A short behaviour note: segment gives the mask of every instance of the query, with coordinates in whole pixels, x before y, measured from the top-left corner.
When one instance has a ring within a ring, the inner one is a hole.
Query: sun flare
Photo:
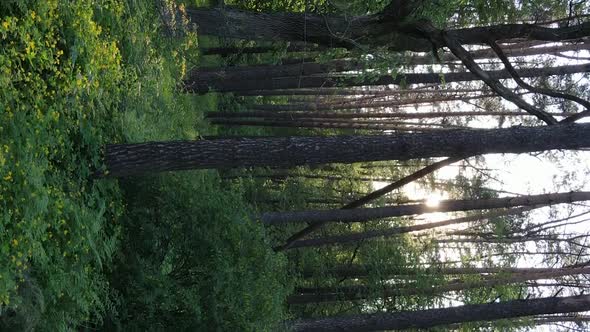
[[[429,207],[438,207],[440,203],[441,199],[441,196],[433,193],[434,194],[430,194],[426,199],[425,204]]]

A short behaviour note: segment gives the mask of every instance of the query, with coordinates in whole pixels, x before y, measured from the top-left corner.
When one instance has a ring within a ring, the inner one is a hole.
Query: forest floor
[[[218,330],[265,330],[284,318],[284,300],[289,291],[285,257],[274,253],[261,225],[248,218],[254,209],[243,199],[244,188],[238,183],[222,184],[217,171],[190,171],[124,179],[92,179],[93,171],[102,168],[101,159],[105,144],[162,140],[200,139],[218,133],[203,120],[204,113],[233,102],[214,95],[194,96],[181,93],[177,85],[187,70],[202,64],[199,54],[199,40],[194,32],[171,28],[160,22],[184,22],[171,16],[173,5],[165,0],[159,7],[150,1],[123,0],[27,1],[0,2],[0,217],[0,329],[53,331],[86,328],[137,330],[169,329],[180,330],[217,326]]]

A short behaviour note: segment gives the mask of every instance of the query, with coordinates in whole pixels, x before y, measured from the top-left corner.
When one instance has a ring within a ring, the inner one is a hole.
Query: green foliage
[[[115,288],[118,302],[117,311],[110,313],[108,323],[103,328],[109,330],[116,328],[123,330],[169,329],[180,330],[267,330],[283,318],[283,304],[287,291],[285,261],[271,251],[259,224],[249,220],[246,206],[242,204],[236,194],[229,194],[233,188],[220,188],[213,172],[186,172],[175,175],[129,180],[124,184],[127,207],[123,222],[123,241],[111,277],[111,285]],[[218,108],[218,99],[213,96],[195,97],[179,94],[176,88],[177,79],[185,75],[187,68],[195,65],[196,37],[191,31],[178,41],[161,38],[145,29],[160,19],[147,4],[140,2],[129,8],[133,12],[145,12],[143,16],[134,16],[131,34],[123,40],[122,47],[130,59],[136,59],[130,75],[128,94],[123,106],[126,110],[122,122],[125,131],[125,140],[134,141],[183,139],[197,139],[209,130],[201,121],[202,113]],[[121,32],[130,30],[127,25],[120,25]]]
[[[388,0],[361,1],[357,0],[350,0],[346,1],[340,0],[314,0],[310,1],[306,0],[280,1],[272,0],[230,0],[225,3],[235,5],[250,10],[267,12],[272,11],[295,12],[322,13],[338,13],[348,15],[363,15],[376,13],[382,10],[389,2]]]
[[[323,10],[326,6],[328,1],[324,0],[305,1],[303,0],[288,1],[260,0],[241,0],[239,1],[227,1],[228,4],[236,5],[242,8],[255,11],[261,11],[265,12],[272,11],[303,12],[318,12]]]
[[[120,83],[123,77],[120,53],[114,39],[94,21],[97,2],[80,0],[66,3],[61,1],[16,1],[2,2],[0,25],[0,142],[0,202],[2,218],[0,224],[0,301],[4,326],[32,327],[40,321],[47,330],[60,330],[84,320],[98,317],[110,307],[107,283],[101,272],[116,249],[118,228],[116,220],[122,208],[117,187],[113,182],[96,182],[89,180],[90,173],[99,166],[100,150],[105,143],[117,135],[110,122],[116,115],[117,102],[121,97]],[[101,12],[116,17],[121,16],[121,7],[110,1],[103,4]]]
[[[120,219],[125,207],[117,181],[91,179],[92,171],[101,168],[101,151],[107,143],[150,140],[194,139],[207,129],[201,122],[202,113],[216,107],[216,97],[196,98],[178,95],[177,82],[196,61],[196,34],[182,26],[174,39],[164,37],[170,27],[163,28],[159,11],[172,5],[169,0],[156,7],[153,2],[117,0],[32,1],[1,1],[0,10],[0,206],[0,330],[74,330],[81,325],[99,327],[104,316],[122,328],[142,321],[129,319],[127,315],[161,326],[170,315],[155,323],[157,309],[174,315],[179,307],[203,324],[223,330],[232,325],[242,330],[262,330],[282,319],[281,304],[285,295],[283,259],[271,253],[260,227],[244,218],[246,207],[215,184],[213,177],[161,178],[143,182],[145,189],[128,183],[126,198],[132,211],[125,214],[125,226],[121,226]],[[199,279],[192,279],[193,284],[169,283],[172,265],[185,260],[190,257],[192,267],[200,267]],[[108,280],[121,271],[121,264],[128,259],[145,259],[127,266],[133,273],[120,278],[129,290],[114,292]],[[163,236],[171,236],[171,246],[144,243],[155,229]],[[147,212],[142,215],[142,201],[135,201],[136,197],[146,197],[143,203],[154,200],[162,203],[144,207]],[[131,244],[141,243],[150,254],[135,249]],[[150,292],[154,284],[160,286],[157,294]],[[152,209],[160,205],[169,215]],[[113,256],[120,252],[113,268]],[[225,214],[226,206],[235,207]],[[170,224],[160,223],[160,217]]]
[[[493,287],[480,288],[464,290],[459,298],[466,304],[488,303],[497,299],[504,301],[519,299],[525,297],[526,297],[526,286],[523,285],[506,283],[507,284],[497,285]],[[477,283],[484,280],[478,275],[463,276],[463,280],[466,284],[473,283]],[[507,279],[511,276],[509,273],[501,273],[494,276],[494,278]]]
[[[488,24],[511,23],[524,20],[538,22],[546,21],[567,16],[569,8],[569,1],[541,0],[525,0],[521,1],[501,0],[431,0],[429,1],[424,1],[422,7],[417,16],[427,18],[436,25],[442,28],[449,27],[453,25],[463,26],[471,24],[485,25]],[[571,9],[573,14],[583,10],[583,6],[580,2],[576,7]]]
[[[238,194],[217,192],[216,179],[208,174],[195,173],[177,174],[150,179],[134,180],[125,185],[126,200],[129,205],[124,219],[123,246],[112,279],[113,284],[120,294],[120,317],[113,317],[112,324],[124,330],[219,330],[262,331],[269,330],[281,320],[284,300],[287,294],[286,269],[283,257],[274,253],[264,236],[264,231],[261,224],[248,218],[246,207],[240,204]]]

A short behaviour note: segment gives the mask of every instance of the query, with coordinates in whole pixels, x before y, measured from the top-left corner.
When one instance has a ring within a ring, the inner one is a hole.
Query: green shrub
[[[117,186],[110,182],[94,182],[88,179],[92,170],[98,166],[102,146],[116,135],[111,123],[120,96],[121,58],[115,41],[93,21],[95,1],[54,1],[3,1],[0,5],[0,199],[0,285],[1,325],[27,329],[39,322],[48,330],[62,330],[81,321],[97,318],[110,307],[108,286],[101,272],[116,249],[117,217],[122,209]],[[112,15],[119,15],[117,7],[111,7]]]
[[[123,247],[111,282],[120,293],[119,317],[113,317],[108,330],[116,326],[123,330],[153,330],[198,331],[202,330],[215,331],[266,331],[282,320],[284,300],[289,291],[286,285],[286,263],[283,257],[274,253],[263,235],[263,226],[259,223],[248,219],[247,209],[242,205],[238,194],[220,191],[211,176],[200,173],[185,172],[156,178],[130,181],[124,188],[129,205],[123,222],[124,232]]]

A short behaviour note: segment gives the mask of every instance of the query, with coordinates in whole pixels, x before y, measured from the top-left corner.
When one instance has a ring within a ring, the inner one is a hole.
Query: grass
[[[0,217],[0,325],[1,329],[63,331],[83,328],[116,329],[170,327],[175,325],[180,329],[267,330],[283,318],[282,304],[287,292],[284,258],[271,252],[262,227],[247,218],[251,208],[241,201],[240,186],[222,187],[215,171],[186,172],[123,180],[90,180],[91,172],[101,167],[102,150],[107,143],[197,138],[214,133],[201,118],[204,112],[216,109],[219,101],[216,96],[185,96],[178,92],[177,83],[187,69],[198,64],[198,41],[194,31],[174,36],[162,26],[158,8],[151,2],[130,0],[18,1],[0,2]]]

